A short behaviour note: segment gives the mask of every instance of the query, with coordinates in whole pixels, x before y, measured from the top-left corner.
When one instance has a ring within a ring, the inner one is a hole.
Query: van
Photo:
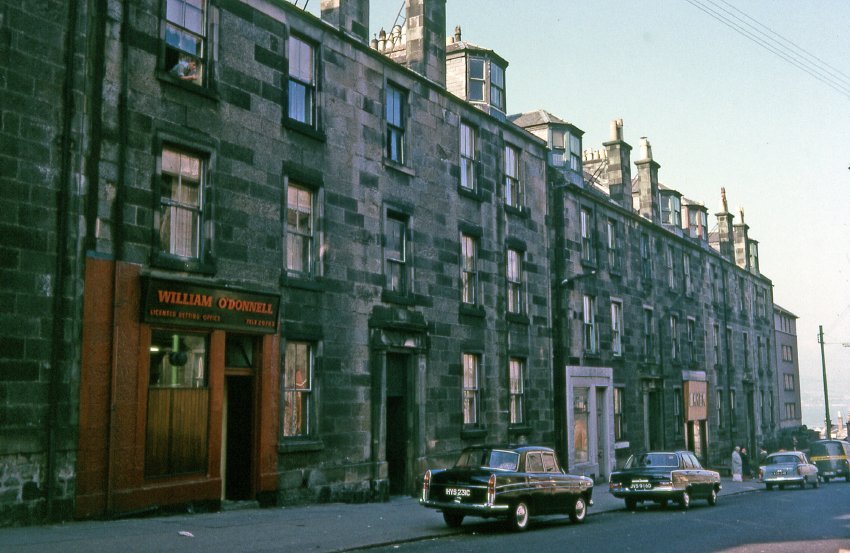
[[[846,481],[850,482],[850,443],[840,440],[819,440],[810,443],[809,455],[810,461],[818,467],[819,476],[826,482],[835,477],[843,477]]]

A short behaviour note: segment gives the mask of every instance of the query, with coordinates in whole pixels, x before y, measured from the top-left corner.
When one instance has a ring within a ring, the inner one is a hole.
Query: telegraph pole
[[[825,409],[826,439],[831,439],[831,425],[828,395],[828,391],[825,360],[824,349],[823,326],[819,325],[818,341],[820,345],[822,362],[823,380],[824,395]]]

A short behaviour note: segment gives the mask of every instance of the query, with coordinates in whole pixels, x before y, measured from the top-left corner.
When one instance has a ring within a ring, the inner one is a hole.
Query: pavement
[[[396,497],[387,502],[358,504],[323,504],[295,507],[257,508],[253,507],[202,514],[192,514],[119,520],[71,522],[51,525],[0,529],[0,552],[19,553],[130,553],[202,551],[206,553],[225,552],[300,552],[333,553],[435,538],[487,528],[471,517],[458,529],[451,529],[445,525],[439,512],[419,506],[416,498]],[[606,483],[594,486],[594,505],[588,509],[588,522],[596,514],[624,509],[624,502],[610,495]],[[719,506],[725,496],[763,489],[763,485],[754,481],[734,482],[729,478],[723,478]],[[694,506],[701,506],[705,502],[695,500]],[[490,526],[498,522],[484,522]]]

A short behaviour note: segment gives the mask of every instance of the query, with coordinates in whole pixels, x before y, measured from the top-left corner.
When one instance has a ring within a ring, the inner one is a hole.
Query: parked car
[[[536,446],[480,446],[464,449],[452,469],[429,470],[424,474],[420,501],[421,505],[441,511],[446,524],[452,527],[460,526],[465,516],[496,517],[506,519],[515,531],[526,530],[530,515],[567,514],[574,523],[582,522],[592,501],[593,482],[590,478],[567,474],[560,468],[553,449]]]
[[[634,510],[639,502],[652,501],[664,506],[670,501],[675,501],[684,509],[689,508],[691,500],[697,498],[706,499],[711,506],[716,505],[718,493],[721,489],[720,475],[715,471],[704,469],[691,451],[674,451],[672,452],[650,452],[635,454],[628,459],[623,469],[612,473],[609,480],[609,489],[613,496],[624,499],[627,509]]]
[[[818,473],[824,482],[829,482],[831,478],[842,477],[850,483],[850,443],[842,440],[820,440],[810,443],[809,454],[809,461],[816,465],[818,469]]]
[[[763,482],[769,491],[777,484],[781,490],[787,485],[799,485],[802,489],[808,484],[815,488],[819,487],[818,469],[815,465],[811,464],[805,454],[799,451],[785,451],[772,453],[767,456],[759,470],[759,481]]]

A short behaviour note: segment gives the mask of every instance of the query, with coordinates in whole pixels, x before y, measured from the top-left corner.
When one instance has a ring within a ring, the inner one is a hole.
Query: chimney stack
[[[658,170],[661,165],[654,161],[652,157],[651,145],[646,137],[641,137],[640,142],[640,153],[641,159],[635,162],[638,172],[638,181],[639,211],[640,215],[656,224],[660,223],[660,208],[658,200]]]
[[[446,0],[406,0],[407,18],[407,61],[408,67],[444,88],[446,84]]]
[[[368,44],[369,6],[369,0],[320,0],[321,19],[338,28],[344,32],[358,39],[364,44]]]
[[[608,163],[607,174],[609,186],[609,192],[611,199],[619,205],[627,209],[631,209],[631,167],[630,154],[632,147],[623,140],[623,119],[616,119],[611,121],[611,135],[609,141],[602,144],[606,149]]]
[[[743,208],[739,208],[740,222],[733,225],[734,241],[734,249],[735,263],[740,267],[749,271],[750,270],[749,241],[748,231],[749,227],[744,220],[744,212]]]
[[[725,258],[735,263],[735,256],[733,247],[734,233],[733,218],[735,216],[728,212],[728,207],[725,188],[721,188],[721,211],[716,214],[718,226],[718,238],[720,254]]]

